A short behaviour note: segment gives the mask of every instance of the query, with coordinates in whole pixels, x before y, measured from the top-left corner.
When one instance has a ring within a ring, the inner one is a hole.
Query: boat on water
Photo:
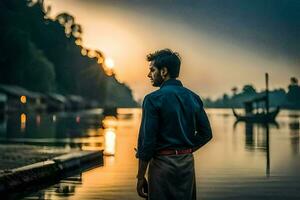
[[[280,111],[280,108],[278,107],[270,111],[269,112],[269,113],[264,112],[250,113],[246,113],[245,115],[239,114],[233,109],[233,113],[237,120],[238,121],[255,122],[262,122],[260,123],[267,122],[275,122],[276,117]]]
[[[268,79],[268,75],[267,72],[265,76],[266,78],[266,91],[264,95],[252,99],[244,102],[244,107],[245,113],[244,115],[240,114],[238,114],[233,108],[233,113],[237,120],[238,121],[255,122],[262,123],[275,122],[276,117],[280,111],[280,108],[278,107],[271,110],[270,111],[269,104],[269,100]]]

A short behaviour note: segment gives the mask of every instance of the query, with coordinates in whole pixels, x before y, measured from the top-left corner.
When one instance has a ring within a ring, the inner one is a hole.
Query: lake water
[[[270,124],[268,128],[264,125],[240,123],[235,123],[235,119],[230,109],[207,109],[213,132],[213,140],[194,154],[196,170],[197,196],[199,200],[222,199],[300,199],[300,146],[299,119],[300,111],[282,110],[277,118],[277,124]],[[88,112],[52,114],[31,114],[21,113],[5,117],[0,124],[0,142],[5,143],[20,143],[44,146],[58,146],[70,149],[74,148],[88,150],[105,149],[104,165],[65,179],[49,187],[24,196],[20,199],[50,199],[54,200],[67,199],[140,199],[137,195],[135,190],[137,166],[137,161],[134,156],[134,148],[136,144],[141,115],[141,109],[118,109],[119,118],[111,117],[104,118],[99,114],[101,110],[92,110]]]

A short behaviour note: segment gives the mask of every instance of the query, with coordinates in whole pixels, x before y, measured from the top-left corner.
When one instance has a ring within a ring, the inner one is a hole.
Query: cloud
[[[150,1],[136,0],[105,0],[99,1],[91,0],[87,0],[88,3],[101,4],[107,4],[126,9],[130,9],[134,12],[144,13],[150,17],[159,16],[174,21],[185,24],[196,31],[205,31],[217,37],[232,41],[233,43],[237,43],[254,48],[261,52],[275,56],[283,56],[295,63],[300,64],[300,10],[300,1],[296,0],[254,0],[250,1],[242,0],[188,0],[184,1],[180,0],[154,0]]]

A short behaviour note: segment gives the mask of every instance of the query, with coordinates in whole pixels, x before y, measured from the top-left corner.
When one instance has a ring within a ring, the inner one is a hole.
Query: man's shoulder
[[[198,94],[190,89],[186,88],[187,87],[182,87],[185,94],[189,94],[186,96],[188,96],[192,99],[196,100],[198,103],[203,104],[202,101],[202,100],[199,94]]]
[[[173,93],[175,94],[182,93],[186,93],[196,97],[199,98],[199,95],[195,92],[187,88],[182,86],[183,87],[165,87],[161,88],[158,90],[152,92],[146,95],[145,98],[154,99],[152,98],[157,98],[165,96],[167,96]]]
[[[159,90],[152,92],[148,94],[144,97],[143,104],[143,108],[148,107],[150,105],[154,106],[155,107],[158,105],[156,104],[160,104],[158,103],[162,101],[158,99],[160,99],[159,97],[162,95],[157,91]]]
[[[200,96],[195,92],[190,89],[189,89],[185,87],[183,87],[186,92],[189,93],[194,96],[198,98],[200,98]]]
[[[161,99],[166,97],[170,97],[171,94],[171,96],[174,94],[180,95],[187,94],[190,96],[192,96],[197,99],[201,100],[200,96],[195,92],[187,88],[182,86],[183,87],[164,87],[150,93],[145,96],[144,100],[156,100]]]
[[[161,91],[159,90],[155,90],[157,91],[154,91],[148,94],[143,98],[146,99],[150,99],[148,100],[154,99],[162,95]]]

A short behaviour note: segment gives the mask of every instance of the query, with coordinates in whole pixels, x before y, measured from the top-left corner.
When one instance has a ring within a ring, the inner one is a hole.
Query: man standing
[[[137,191],[139,196],[153,200],[192,200],[196,199],[196,192],[194,162],[193,154],[192,153],[207,143],[212,137],[211,128],[200,97],[188,89],[184,87],[180,81],[176,79],[179,75],[181,61],[178,53],[174,52],[169,49],[164,49],[148,55],[146,60],[149,61],[149,77],[153,86],[161,88],[147,95],[144,99],[142,109],[142,120],[139,133],[138,142],[138,147],[136,156],[139,160],[139,164],[137,178]],[[148,176],[148,184],[145,174],[149,163]]]

